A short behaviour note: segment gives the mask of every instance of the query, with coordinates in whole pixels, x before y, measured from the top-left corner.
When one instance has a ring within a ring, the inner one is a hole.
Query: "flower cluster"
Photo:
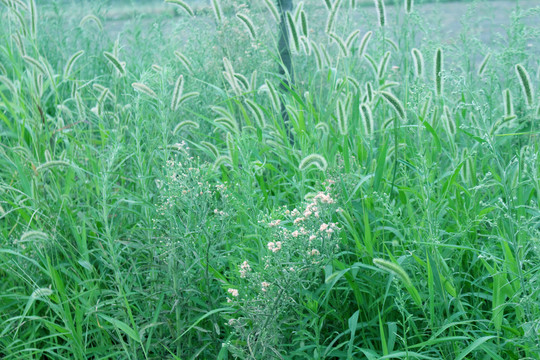
[[[239,292],[238,290],[233,288],[229,288],[227,291],[232,297],[237,298],[238,298],[239,294]],[[227,297],[227,302],[230,303],[234,301],[231,298]]]
[[[296,254],[307,254],[309,257],[301,256],[297,260],[302,259],[302,263],[317,261],[312,258],[322,255],[330,256],[338,244],[331,241],[336,232],[340,230],[337,222],[330,221],[339,208],[335,205],[336,201],[329,193],[330,188],[325,192],[319,192],[312,196],[310,201],[301,209],[285,210],[283,214],[285,219],[274,219],[267,222],[268,228],[272,230],[270,236],[272,239],[267,243],[267,247],[272,253],[276,253],[283,248],[288,248],[287,255]]]
[[[240,277],[242,278],[246,278],[247,272],[248,272],[252,269],[251,268],[247,260],[240,265]]]
[[[233,328],[244,341],[254,333],[276,339],[275,334],[279,332],[282,321],[290,316],[299,302],[300,292],[318,287],[324,279],[321,275],[325,265],[331,260],[338,244],[340,227],[336,220],[337,202],[331,194],[329,185],[326,191],[313,194],[303,206],[290,210],[282,208],[271,215],[264,216],[259,222],[263,248],[263,256],[256,262],[246,260],[239,263],[238,268],[240,281],[237,285],[242,297],[236,297],[238,290],[229,288],[227,301],[239,309],[234,319],[228,319],[227,324]],[[269,312],[273,314],[271,318],[266,317]]]
[[[267,245],[268,249],[275,253],[279,251],[280,250],[282,246],[282,242],[280,241],[276,241],[278,242],[269,242]]]

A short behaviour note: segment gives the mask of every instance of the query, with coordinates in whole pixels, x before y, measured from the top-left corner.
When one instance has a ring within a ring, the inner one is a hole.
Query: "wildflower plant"
[[[236,280],[236,287],[227,289],[227,304],[238,309],[226,320],[236,336],[226,344],[231,352],[241,358],[249,358],[248,349],[264,353],[269,351],[289,336],[292,330],[287,326],[293,314],[300,311],[303,297],[324,283],[322,276],[324,267],[331,262],[339,248],[338,241],[341,228],[334,220],[339,209],[330,185],[325,190],[311,195],[309,200],[299,209],[288,210],[285,206],[271,216],[266,216],[259,222],[263,227],[259,262],[244,260],[238,267],[237,273],[230,276]]]
[[[154,228],[157,232],[157,255],[167,270],[167,276],[162,279],[164,288],[173,311],[177,312],[175,330],[180,334],[186,330],[186,325],[191,321],[184,311],[185,307],[205,307],[212,310],[220,299],[204,295],[219,293],[220,285],[215,275],[215,269],[222,269],[227,260],[225,254],[230,233],[234,227],[231,224],[234,212],[230,205],[228,187],[214,180],[214,171],[211,164],[205,163],[192,156],[185,141],[172,146],[173,151],[163,170],[164,180],[157,180],[157,187],[159,191],[159,201],[157,205],[157,216],[154,222]],[[237,290],[229,289],[229,295],[233,297],[239,296]],[[206,302],[201,303],[196,300],[200,298],[207,298]],[[210,319],[211,322],[218,319]]]

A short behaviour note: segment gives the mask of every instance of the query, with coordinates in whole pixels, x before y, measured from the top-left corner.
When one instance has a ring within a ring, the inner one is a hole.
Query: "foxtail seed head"
[[[479,67],[478,71],[478,75],[481,76],[484,72],[488,64],[491,57],[491,53],[488,53],[484,58],[482,62]]]
[[[326,33],[331,33],[334,25],[337,13],[341,4],[341,0],[335,0],[335,1],[332,5],[329,15],[327,19],[326,29]]]
[[[443,90],[443,80],[442,76],[443,66],[443,53],[441,48],[437,48],[435,55],[434,62],[434,71],[435,87],[435,91],[437,96],[442,96]]]
[[[340,36],[334,33],[328,33],[329,38],[330,37],[335,41],[339,48],[341,52],[343,57],[347,57],[348,55],[348,48],[343,40]]]
[[[109,52],[103,52],[103,54],[107,59],[110,62],[120,75],[120,76],[124,76],[126,72],[125,73],[125,69],[123,65],[115,55]]]
[[[366,104],[364,103],[360,105],[360,110],[362,125],[364,132],[364,134],[370,137],[373,136],[374,132],[374,123],[372,113],[370,107]]]
[[[303,35],[307,37],[309,34],[309,30],[307,16],[304,10],[303,9],[300,13],[300,21],[302,32]]]
[[[191,127],[195,129],[199,129],[200,125],[196,122],[191,120],[184,120],[177,124],[173,130],[173,135],[175,135],[183,128]]]
[[[192,68],[190,60],[183,54],[179,51],[174,51],[174,54],[187,69],[191,74],[192,72]]]
[[[345,43],[348,49],[351,50],[352,48],[352,46],[356,39],[359,35],[360,34],[360,30],[355,30],[349,35],[345,41]]]
[[[248,31],[249,34],[251,39],[254,40],[256,39],[256,34],[255,27],[253,23],[249,17],[245,14],[240,13],[236,14],[236,16],[245,26]]]
[[[375,6],[377,11],[378,17],[379,26],[382,27],[384,27],[386,23],[386,16],[385,9],[384,0],[374,0],[375,2]]]
[[[276,23],[279,23],[280,22],[280,18],[278,10],[273,0],[264,0],[267,8],[270,12]]]
[[[505,89],[503,93],[504,104],[505,112],[505,117],[510,117],[514,115],[514,113],[512,97],[511,93],[509,89]]]
[[[387,51],[381,60],[378,67],[377,76],[379,81],[383,78],[386,72],[387,67],[389,59],[391,54],[390,51]]]
[[[370,104],[373,100],[373,88],[371,82],[367,82],[365,88],[366,86],[366,92],[367,100]]]
[[[312,167],[315,167],[324,172],[327,168],[328,165],[326,159],[322,156],[318,154],[310,154],[302,159],[299,164],[299,170],[301,171],[305,171]]]
[[[173,111],[177,110],[178,107],[180,103],[179,101],[182,95],[183,89],[183,85],[184,81],[183,79],[183,75],[180,75],[177,79],[173,92],[173,94],[171,104],[171,110]]]
[[[220,2],[220,0],[212,0],[212,6],[214,14],[215,17],[218,24],[221,24],[223,21],[223,16],[221,7]]]
[[[396,96],[389,92],[385,91],[381,91],[380,93],[383,97],[391,106],[395,110],[397,114],[400,119],[405,119],[405,111],[403,106],[401,102]]]
[[[450,138],[454,137],[456,133],[456,126],[454,118],[449,108],[445,104],[444,109],[444,120],[445,120],[444,124]]]
[[[346,114],[346,109],[342,101],[338,99],[337,106],[337,123],[340,134],[344,136],[348,134],[349,126],[347,112]]]
[[[287,21],[290,37],[291,37],[294,51],[297,52],[299,51],[299,38],[297,28],[291,13],[287,11]]]
[[[176,5],[180,7],[191,16],[193,17],[195,15],[192,9],[188,4],[181,0],[165,0],[166,3],[170,3]]]
[[[405,2],[405,10],[407,14],[410,14],[413,10],[414,1],[412,0],[404,0]]]
[[[253,101],[249,99],[245,99],[245,102],[248,106],[253,115],[255,119],[256,124],[260,127],[258,128],[264,128],[266,123],[265,120],[264,114],[260,107]]]
[[[66,65],[64,69],[64,78],[68,78],[70,75],[73,67],[76,61],[84,54],[84,50],[80,50],[71,56]]]
[[[372,35],[372,31],[368,31],[363,37],[361,41],[360,48],[359,46],[358,54],[360,58],[363,56],[368,44],[370,39]]]
[[[137,82],[133,82],[132,85],[133,89],[140,93],[143,93],[147,95],[152,98],[157,99],[158,97],[156,93],[146,85],[142,83]]]
[[[424,61],[422,53],[418,49],[414,48],[411,51],[413,56],[413,60],[415,69],[416,77],[421,78],[423,77],[424,69]]]
[[[527,105],[532,106],[533,104],[533,98],[534,96],[530,78],[528,73],[525,69],[521,64],[517,64],[515,67],[516,73],[518,76]]]
[[[97,26],[100,31],[103,31],[103,27],[102,23],[97,16],[93,15],[94,14],[90,14],[83,17],[80,22],[79,25],[81,27],[88,22],[92,22]]]

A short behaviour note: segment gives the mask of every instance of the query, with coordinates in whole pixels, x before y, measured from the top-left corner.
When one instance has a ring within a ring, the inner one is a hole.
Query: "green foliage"
[[[513,9],[506,39],[483,44],[465,18],[463,34],[452,44],[440,40],[420,2],[404,1],[397,8],[378,0],[379,11],[347,1],[302,2],[286,16],[295,50],[293,80],[281,78],[277,44],[278,14],[274,2],[216,1],[206,4],[167,0],[160,15],[122,15],[132,19],[121,33],[101,5],[73,6],[16,0],[0,2],[0,228],[0,358],[5,359],[192,359],[353,359],[357,358],[470,359],[538,359],[540,305],[539,116],[537,58],[528,44],[539,37],[538,25],[527,26],[540,9]],[[355,28],[361,15],[368,30]]]

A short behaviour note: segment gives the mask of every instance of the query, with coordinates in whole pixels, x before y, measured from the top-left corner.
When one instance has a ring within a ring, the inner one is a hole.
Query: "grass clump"
[[[412,358],[417,359],[538,359],[540,303],[539,180],[538,97],[537,54],[527,44],[540,30],[526,21],[539,10],[514,8],[506,39],[483,44],[472,29],[451,46],[439,40],[421,3],[375,1],[376,9],[345,1],[303,2],[281,14],[274,2],[212,1],[206,7],[181,1],[167,1],[161,14],[133,16],[120,33],[101,5],[72,8],[19,0],[1,2],[0,66],[0,359],[125,359],[270,359]],[[284,65],[277,48],[279,27],[288,31],[286,40],[294,49]],[[366,28],[356,28],[361,16]]]

